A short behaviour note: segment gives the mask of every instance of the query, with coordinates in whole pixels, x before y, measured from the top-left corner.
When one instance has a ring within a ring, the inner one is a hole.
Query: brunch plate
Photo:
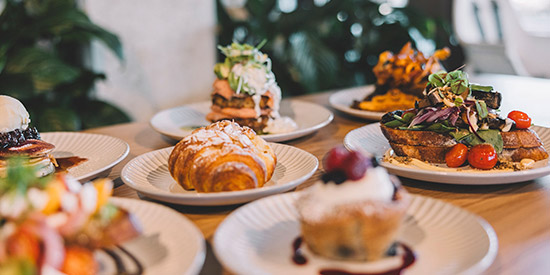
[[[354,100],[361,100],[373,92],[375,88],[374,85],[369,85],[347,89],[336,92],[330,96],[329,101],[332,107],[340,111],[353,116],[373,120],[380,120],[385,113],[386,112],[378,112],[355,109],[350,107],[353,104]]]
[[[150,121],[150,124],[154,130],[175,140],[179,140],[188,135],[196,128],[211,124],[204,118],[210,111],[211,101],[204,101],[173,108],[161,111],[153,116]],[[332,122],[333,114],[327,109],[317,104],[295,100],[281,100],[280,111],[281,116],[287,116],[293,119],[298,126],[297,130],[287,133],[269,134],[261,135],[266,141],[275,142],[285,141],[301,137],[312,133]]]
[[[206,251],[205,240],[200,230],[188,219],[183,215],[167,207],[157,204],[140,200],[119,198],[111,198],[111,202],[127,210],[135,215],[142,228],[143,234],[139,237],[121,245],[140,262],[146,274],[198,274],[201,269],[205,259]],[[101,266],[100,274],[116,274],[117,269],[113,259],[100,250],[96,254]],[[122,257],[124,253],[116,253]]]
[[[304,245],[302,249],[308,263],[299,266],[293,262],[293,242],[300,234],[300,222],[294,203],[299,197],[300,191],[268,197],[242,206],[227,217],[220,225],[214,235],[214,252],[222,264],[231,272],[237,274],[319,274],[322,269],[340,270],[344,271],[329,274],[386,274],[383,272],[401,265],[401,255],[386,258],[379,261],[367,263],[330,260],[314,255]],[[484,220],[456,206],[428,197],[413,195],[398,241],[410,247],[416,255],[416,261],[405,270],[406,274],[479,274],[490,266],[498,252],[498,239],[492,227]]]
[[[85,161],[75,166],[68,169],[68,174],[83,182],[93,178],[102,172],[112,167],[124,159],[129,154],[129,145],[122,140],[114,137],[103,135],[86,133],[70,132],[50,132],[46,133],[41,133],[41,138],[44,140],[56,146],[52,153],[55,158],[58,159],[73,157],[85,158]]]
[[[458,168],[437,167],[418,161],[419,165],[413,164],[403,164],[396,161],[388,162],[383,160],[383,156],[392,153],[390,146],[380,129],[379,123],[374,123],[356,129],[349,132],[344,139],[344,144],[346,148],[363,152],[378,157],[382,167],[384,167],[392,173],[399,176],[426,181],[452,184],[475,185],[506,184],[531,180],[550,174],[550,166],[547,160],[539,161],[535,162],[534,167],[530,169],[517,171],[505,170],[481,170],[468,168],[456,169]],[[550,128],[535,126],[531,127],[539,136],[545,147],[546,151],[550,151]]]
[[[121,178],[128,186],[151,198],[172,203],[190,205],[227,205],[248,202],[266,196],[291,190],[313,175],[318,167],[318,159],[311,154],[295,147],[274,143],[270,143],[277,157],[277,164],[272,179],[260,188],[229,192],[201,193],[194,191],[186,191],[172,178],[168,169],[168,159],[173,147],[164,148],[141,155],[131,160],[122,170]]]

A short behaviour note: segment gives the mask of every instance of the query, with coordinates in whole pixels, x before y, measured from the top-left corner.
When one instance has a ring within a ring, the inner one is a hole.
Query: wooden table
[[[410,193],[437,198],[463,208],[482,217],[492,225],[498,237],[499,245],[498,254],[492,266],[488,269],[487,274],[550,274],[550,175],[533,181],[505,185],[477,186],[450,185],[424,182],[402,178],[403,184]],[[114,179],[117,186],[115,196],[138,198],[137,193],[123,184],[120,178],[121,169],[129,160],[143,153],[173,145],[175,143],[157,133],[145,122],[135,122],[88,130],[87,132],[111,135],[125,140],[131,147],[129,156],[109,172],[108,177]],[[528,111],[535,123],[544,126],[550,126],[550,111],[546,106],[550,104],[550,80],[536,80],[517,78],[512,83],[493,85],[504,93],[505,103],[514,103],[514,106],[503,106],[503,110],[519,109]],[[332,123],[315,133],[286,143],[312,153],[321,161],[325,153],[331,148],[342,143],[344,137],[349,131],[374,121],[367,121],[351,117],[333,110],[336,115]],[[225,217],[239,206],[204,207],[175,205],[159,202],[178,211],[190,219],[200,228],[208,243],[208,251],[202,274],[221,274],[223,270],[213,254],[211,244],[214,232]],[[328,100],[330,93],[315,94],[297,98],[329,107]],[[482,84],[510,78],[492,75],[488,75],[475,78]],[[311,178],[297,188],[305,188],[318,180],[320,173],[319,169]],[[526,86],[537,90],[524,90]]]

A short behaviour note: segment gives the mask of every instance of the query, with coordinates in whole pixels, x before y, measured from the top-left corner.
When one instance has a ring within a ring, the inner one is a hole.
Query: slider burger
[[[28,158],[28,165],[35,167],[38,175],[43,176],[48,175],[56,170],[52,161],[55,161],[51,153],[55,146],[40,139],[40,135],[35,127],[29,127],[30,119],[29,114],[23,105],[20,101],[12,97],[4,95],[0,95],[0,176],[4,176],[6,172],[7,162],[8,158],[20,156]]]

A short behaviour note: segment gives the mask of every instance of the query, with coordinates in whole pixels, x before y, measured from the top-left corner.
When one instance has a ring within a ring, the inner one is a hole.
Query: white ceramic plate
[[[141,225],[143,232],[141,236],[121,245],[141,262],[144,268],[144,274],[198,274],[204,262],[206,254],[205,241],[201,232],[193,223],[182,214],[164,206],[140,200],[119,198],[111,198],[112,202],[134,214]],[[97,255],[102,267],[100,274],[115,274],[116,269],[114,265],[114,261],[103,252],[98,252]],[[115,250],[120,257],[125,255]],[[128,263],[128,269],[134,266]]]
[[[362,100],[368,95],[374,92],[374,85],[368,85],[366,86],[356,87],[348,89],[343,90],[336,92],[330,96],[329,101],[332,107],[340,111],[356,117],[368,119],[373,120],[380,120],[385,113],[386,112],[377,112],[362,110],[355,109],[350,107],[353,103],[354,100]]]
[[[442,171],[432,170],[411,165],[406,165],[395,163],[390,163],[382,161],[382,157],[391,147],[382,133],[380,129],[379,123],[373,123],[356,129],[349,132],[344,139],[344,145],[349,149],[359,151],[379,157],[381,164],[392,173],[396,175],[419,180],[442,183],[474,185],[502,184],[519,182],[531,180],[550,174],[550,167],[547,160],[536,162],[535,168],[526,170],[518,171],[489,170],[485,171],[471,169],[457,172],[455,168],[450,171]],[[537,132],[543,143],[546,150],[550,150],[550,128],[534,126],[530,128]]]
[[[179,140],[191,133],[194,128],[211,124],[205,118],[206,114],[210,112],[211,101],[205,101],[186,105],[161,111],[153,116],[150,121],[152,128],[158,132],[173,139]],[[304,136],[314,132],[330,123],[333,118],[333,114],[327,109],[317,104],[295,100],[282,100],[280,110],[281,116],[287,116],[293,119],[298,125],[298,129],[288,133],[261,135],[266,141],[277,142],[289,140]]]
[[[154,151],[138,156],[132,160],[123,168],[121,178],[128,186],[149,197],[163,201],[180,204],[193,205],[227,205],[247,202],[262,197],[286,191],[294,188],[313,175],[319,165],[316,157],[309,153],[295,147],[281,144],[270,143],[277,157],[277,164],[272,178],[264,187],[240,191],[209,193],[202,193],[184,190],[171,176],[168,169],[168,159],[173,147],[166,148]]]
[[[53,156],[58,158],[75,156],[88,159],[77,166],[68,169],[68,174],[76,178],[80,181],[87,181],[102,172],[112,167],[124,159],[129,154],[129,145],[122,140],[114,137],[103,135],[86,133],[72,132],[49,132],[40,134],[43,140],[55,145]]]
[[[268,197],[241,207],[228,216],[217,229],[214,236],[214,251],[218,259],[227,269],[236,274],[319,274],[319,270],[326,268],[339,269],[352,272],[363,273],[390,269],[401,262],[400,256],[371,263],[349,262],[328,260],[305,251],[305,255],[308,261],[305,265],[295,265],[291,259],[293,251],[292,246],[294,239],[300,235],[300,225],[297,211],[293,203],[298,199],[300,191]],[[416,254],[416,262],[405,270],[406,274],[478,274],[490,266],[498,252],[498,240],[492,227],[484,220],[462,209],[435,199],[414,195],[403,225],[401,234],[398,240],[410,247]]]

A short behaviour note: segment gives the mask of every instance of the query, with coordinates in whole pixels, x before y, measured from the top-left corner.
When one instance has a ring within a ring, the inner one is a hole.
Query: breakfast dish
[[[186,190],[195,190],[199,192],[215,192],[232,191],[259,188],[271,179],[276,165],[277,159],[271,147],[251,129],[246,126],[242,127],[238,124],[227,120],[223,120],[195,130],[191,134],[180,141],[174,148],[168,160],[168,168],[173,178]]]
[[[469,83],[467,75],[459,70],[448,73],[442,72],[429,75],[429,82],[424,91],[424,98],[417,103],[415,108],[390,112],[383,116],[380,126],[383,134],[387,138],[395,156],[387,161],[409,162],[413,159],[436,164],[445,163],[448,168],[463,168],[467,163],[472,167],[478,169],[508,169],[519,170],[532,168],[535,162],[548,159],[548,154],[536,132],[530,129],[531,120],[525,113],[518,111],[511,111],[506,119],[500,117],[498,112],[502,96],[490,86],[483,86]]]
[[[367,119],[372,120],[380,120],[381,118],[386,112],[381,112],[362,110],[351,107],[357,98],[362,98],[369,95],[373,93],[375,89],[374,85],[368,85],[364,86],[356,87],[340,90],[335,92],[329,97],[329,102],[331,106],[335,109],[344,113],[355,117]]]
[[[215,254],[225,268],[235,274],[318,274],[323,270],[339,270],[341,273],[325,273],[330,274],[380,274],[384,271],[395,269],[403,264],[403,258],[399,255],[376,261],[364,262],[331,260],[311,252],[304,244],[301,248],[304,256],[307,260],[306,264],[298,265],[292,260],[295,240],[301,234],[299,214],[295,206],[302,195],[300,191],[268,197],[246,204],[232,213],[220,224],[213,237],[213,245]],[[491,265],[498,251],[498,242],[496,234],[490,225],[479,217],[460,208],[436,199],[411,194],[411,200],[397,240],[411,248],[417,256],[417,260],[405,270],[407,274],[480,274]]]
[[[191,205],[227,205],[248,202],[266,196],[291,190],[312,176],[318,166],[318,159],[311,154],[295,147],[274,143],[268,144],[273,150],[277,158],[277,163],[272,177],[263,187],[259,188],[236,191],[207,193],[200,193],[193,190],[185,190],[172,178],[168,169],[168,159],[174,147],[169,147],[140,155],[126,164],[121,173],[121,177],[125,184],[137,191],[141,194],[151,198],[172,203]]]
[[[40,134],[35,127],[28,127],[31,121],[29,114],[22,103],[18,100],[12,97],[4,95],[0,95],[0,175],[4,175],[6,172],[7,158],[18,156],[25,157],[28,161],[27,166],[37,167],[36,171],[39,176],[44,176],[52,173],[56,170],[54,166],[55,160],[51,154],[52,150],[56,147],[52,144],[41,140]]]
[[[194,223],[179,212],[160,204],[140,200],[114,197],[109,201],[115,205],[129,210],[140,222],[142,226],[142,236],[123,244],[123,248],[136,257],[140,262],[143,268],[143,274],[199,274],[206,258],[206,243],[202,233]],[[117,271],[116,263],[105,253],[98,253],[97,257],[103,267],[99,274],[124,274]],[[129,269],[126,274],[138,274]]]
[[[348,152],[344,147],[338,147],[331,150],[325,158],[325,165],[326,173],[322,175],[321,181],[302,192],[300,199],[296,202],[301,228],[301,238],[309,250],[318,255],[330,259],[349,261],[373,261],[381,259],[396,251],[395,241],[410,200],[408,193],[400,184],[398,179],[389,175],[383,167],[375,167],[371,161],[356,151]]]
[[[43,140],[56,146],[51,153],[60,166],[64,166],[66,168],[64,172],[82,182],[89,180],[107,171],[126,157],[129,152],[129,145],[121,139],[109,136],[97,134],[72,132],[50,132],[41,134]],[[83,158],[87,161],[78,163]],[[79,164],[71,167],[72,163],[77,163]]]
[[[373,93],[367,95],[361,100],[355,101],[350,107],[361,110],[379,112],[386,112],[401,109],[406,109],[414,107],[415,102],[422,97],[422,92],[427,83],[429,74],[443,70],[438,61],[445,60],[450,54],[450,50],[446,48],[436,51],[432,56],[427,58],[420,52],[413,49],[409,41],[402,48],[398,54],[394,54],[390,51],[386,51],[380,54],[378,62],[373,69],[376,79],[375,89]]]
[[[448,167],[444,164],[432,164],[422,161],[414,159],[407,163],[396,161],[388,161],[393,154],[391,147],[383,134],[379,123],[374,123],[356,129],[349,132],[344,139],[344,145],[351,150],[357,150],[377,157],[381,166],[385,167],[391,173],[400,176],[408,178],[445,184],[481,185],[514,183],[531,180],[550,174],[550,167],[548,160],[536,161],[530,169],[521,170],[507,169],[497,169],[485,170],[472,168],[468,166],[453,168]],[[550,150],[550,128],[536,126],[532,126],[530,129],[536,132],[540,138],[546,150]]]
[[[246,44],[240,44],[235,42],[226,47],[218,46],[220,50],[226,57],[224,62],[216,64],[214,70],[217,77],[213,85],[211,112],[207,114],[206,119],[212,122],[229,119],[234,121],[241,125],[250,127],[258,133],[282,133],[294,131],[299,127],[290,117],[281,117],[279,111],[282,94],[280,89],[275,80],[275,76],[271,70],[271,61],[266,54],[260,52],[261,44],[256,47]]]
[[[94,251],[99,250],[109,251],[125,242],[137,238],[141,233],[141,226],[132,213],[109,202],[113,187],[112,180],[102,179],[83,184],[68,176],[61,174],[48,177],[37,177],[34,167],[25,166],[25,159],[8,159],[7,176],[0,180],[0,218],[2,222],[0,228],[0,250],[4,252],[0,258],[0,274],[52,274],[60,272],[67,274],[96,274],[99,270],[99,264],[94,257]]]
[[[278,142],[290,140],[305,136],[315,132],[330,123],[333,118],[332,112],[320,105],[308,102],[296,100],[282,100],[279,111],[281,115],[290,117],[297,123],[298,128],[290,132],[273,134],[273,133],[261,134],[262,138],[271,142]],[[154,115],[150,122],[153,129],[163,135],[179,141],[184,137],[189,135],[194,129],[211,124],[204,118],[210,111],[211,102],[204,101],[164,110]]]

